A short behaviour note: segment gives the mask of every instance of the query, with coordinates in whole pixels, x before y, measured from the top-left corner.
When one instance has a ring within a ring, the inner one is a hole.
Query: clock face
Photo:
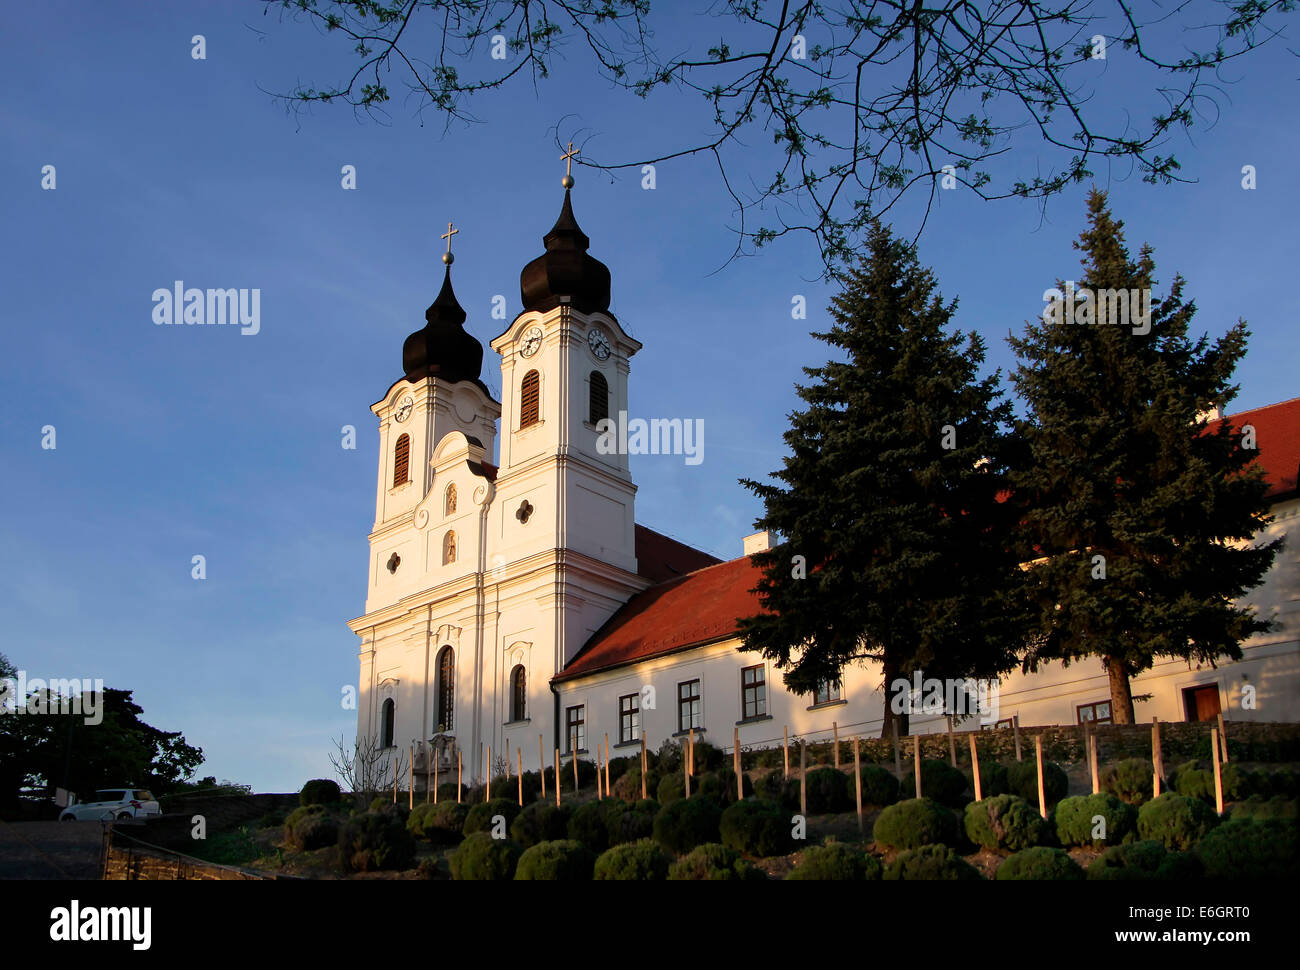
[[[589,349],[596,358],[602,361],[609,359],[611,351],[611,346],[609,341],[605,334],[598,328],[594,328],[589,331],[588,338]]]
[[[543,338],[543,330],[539,327],[533,327],[525,333],[521,342],[521,354],[525,357],[531,357],[539,348]]]
[[[409,415],[413,406],[413,398],[408,395],[401,400],[397,406],[394,413],[394,417],[397,422],[403,422]]]

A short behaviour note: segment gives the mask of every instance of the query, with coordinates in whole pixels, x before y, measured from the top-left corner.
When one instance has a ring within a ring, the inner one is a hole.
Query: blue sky
[[[700,98],[671,92],[643,103],[593,81],[578,52],[535,90],[525,82],[473,104],[481,123],[450,128],[398,101],[386,125],[331,107],[294,117],[265,93],[331,77],[347,48],[262,13],[259,4],[103,4],[48,2],[9,22],[0,40],[8,94],[0,103],[0,171],[5,231],[1,436],[5,495],[0,522],[0,649],[31,676],[102,677],[110,687],[132,689],[150,724],[182,732],[208,755],[201,772],[280,792],[329,772],[330,740],[354,731],[339,692],[357,677],[357,642],[344,623],[363,611],[368,533],[373,521],[377,428],[369,407],[399,376],[402,339],[418,326],[440,283],[441,231],[457,223],[455,285],[472,333],[485,344],[505,327],[489,315],[495,294],[519,312],[518,271],[539,251],[562,202],[554,126],[591,134],[590,150],[624,157],[707,130]],[[729,265],[735,214],[710,164],[690,160],[658,166],[656,189],[578,168],[574,211],[613,276],[614,313],[645,346],[632,363],[633,414],[705,420],[705,462],[694,467],[673,456],[632,457],[639,521],[726,558],[737,556],[759,506],[736,482],[777,468],[799,368],[826,359],[808,331],[821,327],[828,295],[810,239],[796,236]],[[1293,38],[1229,69],[1217,124],[1172,142],[1195,184],[1151,187],[1125,169],[1097,174],[1133,244],[1152,243],[1163,283],[1179,270],[1198,305],[1197,328],[1217,335],[1242,316],[1255,332],[1234,411],[1300,395],[1294,215],[1300,208],[1293,161],[1299,156]],[[1042,309],[1042,292],[1079,265],[1070,244],[1083,226],[1083,185],[1049,203],[983,202],[961,191],[944,193],[919,243],[946,296],[960,296],[958,325],[985,335],[993,367],[1010,365],[1004,337]],[[189,286],[260,288],[262,331],[153,325],[151,293],[178,280]],[[1102,101],[1141,117],[1131,77],[1115,54],[1097,83]],[[669,40],[716,34],[719,24],[685,14],[673,20]],[[1019,140],[1014,171],[1033,172],[1045,162],[1039,145]],[[499,359],[488,349],[483,379],[499,391]],[[909,202],[893,216],[910,235],[919,209]],[[340,189],[342,165],[357,166],[358,190]],[[808,321],[791,320],[791,297],[807,296]],[[57,190],[41,191],[41,167],[56,165]],[[341,426],[357,426],[357,450],[340,448]],[[1257,166],[1258,189],[1242,191],[1241,167]],[[206,36],[207,60],[191,59],[191,35]],[[191,556],[206,556],[207,579],[191,579]],[[41,449],[43,426],[56,426],[57,449]]]

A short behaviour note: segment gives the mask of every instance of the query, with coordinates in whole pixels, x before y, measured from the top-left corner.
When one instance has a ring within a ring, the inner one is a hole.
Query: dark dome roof
[[[547,311],[559,305],[562,297],[567,297],[573,307],[583,312],[609,312],[611,280],[609,268],[586,252],[591,242],[578,225],[572,211],[570,193],[566,188],[562,210],[554,226],[544,237],[546,252],[526,265],[521,274],[521,297],[525,311]]]
[[[414,381],[427,376],[434,376],[448,382],[471,381],[479,384],[483,355],[483,346],[462,327],[467,315],[454,296],[448,266],[439,295],[425,312],[426,326],[407,337],[403,347],[403,366],[406,379]]]

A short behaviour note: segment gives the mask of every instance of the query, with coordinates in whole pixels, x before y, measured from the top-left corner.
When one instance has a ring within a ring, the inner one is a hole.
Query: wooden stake
[[[413,811],[414,805],[414,745],[413,742],[410,746],[408,765],[408,811]]]
[[[523,806],[523,785],[522,778],[523,774],[522,761],[522,749],[517,747],[517,752],[518,770],[517,774],[518,780],[518,800],[521,807]]]
[[[1017,761],[1023,761],[1020,734],[1019,718],[1017,714],[1013,716],[1013,729],[1014,733],[1016,757]]]
[[[572,762],[575,790],[575,796],[579,789],[578,752],[576,746],[577,740],[575,735],[574,741],[575,747],[572,753]]]
[[[458,747],[457,752],[457,803],[462,803],[462,780],[463,776],[462,753]]]
[[[610,753],[609,736],[606,731],[605,736],[605,789],[607,796],[610,791]]]
[[[431,773],[433,770],[433,766],[430,762],[432,761],[432,749],[428,748],[426,757],[430,760],[426,760],[426,804],[430,803],[431,795]]]
[[[922,797],[922,785],[921,752],[920,737],[918,733],[914,737],[914,763],[915,797],[919,799]]]
[[[901,756],[898,732],[898,724],[896,716],[891,720],[892,736],[896,774],[901,778]]]
[[[788,780],[790,768],[789,747],[788,724],[783,729],[783,735],[784,739],[783,743],[784,759],[784,773],[783,778]]]
[[[559,807],[561,803],[560,765],[560,752],[558,747],[555,747],[554,764],[556,778],[555,785],[555,792],[556,806]]]
[[[438,785],[439,763],[435,755],[433,769],[433,801],[436,805],[438,801]]]
[[[394,775],[393,798],[393,805],[397,803],[400,763],[400,759],[396,757],[394,759]]]
[[[1088,739],[1088,750],[1092,782],[1092,794],[1099,794],[1101,789],[1100,784],[1098,761],[1098,751],[1097,738],[1095,734],[1089,734]]]
[[[982,801],[982,791],[978,759],[976,736],[975,732],[968,734],[971,754],[973,776],[973,785],[976,801]]]
[[[486,767],[484,775],[485,777],[485,801],[491,801],[490,789],[491,777],[491,749],[489,744],[486,748]]]
[[[739,743],[738,727],[735,727],[733,737],[733,769],[736,777],[737,789],[737,801],[743,800],[744,796],[743,791],[743,781],[742,762]]]
[[[694,738],[694,727],[689,730],[688,740],[687,759],[689,767],[688,772],[692,777],[695,771],[694,754],[695,739]]]
[[[806,817],[807,812],[806,805],[806,740],[801,740],[800,747],[800,794],[801,814]]]
[[[1037,785],[1040,813],[1044,820],[1048,816],[1045,798],[1045,790],[1042,753],[1042,736],[1040,734],[1035,737],[1035,743],[1037,763]]]
[[[1161,792],[1162,774],[1162,750],[1158,718],[1153,717],[1152,730],[1152,746],[1154,775],[1153,780],[1153,794],[1158,797]]]
[[[836,721],[833,721],[833,741],[834,747],[833,760],[834,766],[837,770],[840,766],[840,757],[838,733],[838,726]]]
[[[862,798],[862,790],[860,768],[859,739],[856,735],[853,740],[854,765],[857,818],[860,836],[864,834],[864,824]]]
[[[1217,728],[1211,728],[1213,765],[1215,785],[1215,791],[1216,811],[1221,817],[1224,811],[1220,752],[1219,748],[1220,738]]]
[[[647,798],[647,779],[646,781],[647,765],[646,736],[644,729],[641,732],[641,794],[643,800]]]
[[[602,800],[602,789],[603,773],[600,760],[601,758],[601,746],[598,742],[597,746],[595,759],[596,775],[596,792],[598,801]]]
[[[539,771],[541,778],[541,798],[546,798],[545,781],[545,774],[543,735],[539,732]],[[558,786],[558,771],[557,773],[557,788]]]
[[[947,715],[947,730],[950,753],[950,765],[955,768],[957,765],[955,750],[955,739],[953,731],[953,716]]]
[[[1222,760],[1225,765],[1230,761],[1227,744],[1226,727],[1222,712],[1218,712],[1217,717],[1218,733],[1222,751]]]

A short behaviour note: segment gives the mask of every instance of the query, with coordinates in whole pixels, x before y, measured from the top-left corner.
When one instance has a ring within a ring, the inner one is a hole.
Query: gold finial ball
[[[442,260],[447,266],[451,265],[454,261],[454,256],[451,252],[447,252],[441,255]]]
[[[562,178],[562,184],[564,188],[571,189],[575,183],[574,179],[571,175],[567,175]]]

